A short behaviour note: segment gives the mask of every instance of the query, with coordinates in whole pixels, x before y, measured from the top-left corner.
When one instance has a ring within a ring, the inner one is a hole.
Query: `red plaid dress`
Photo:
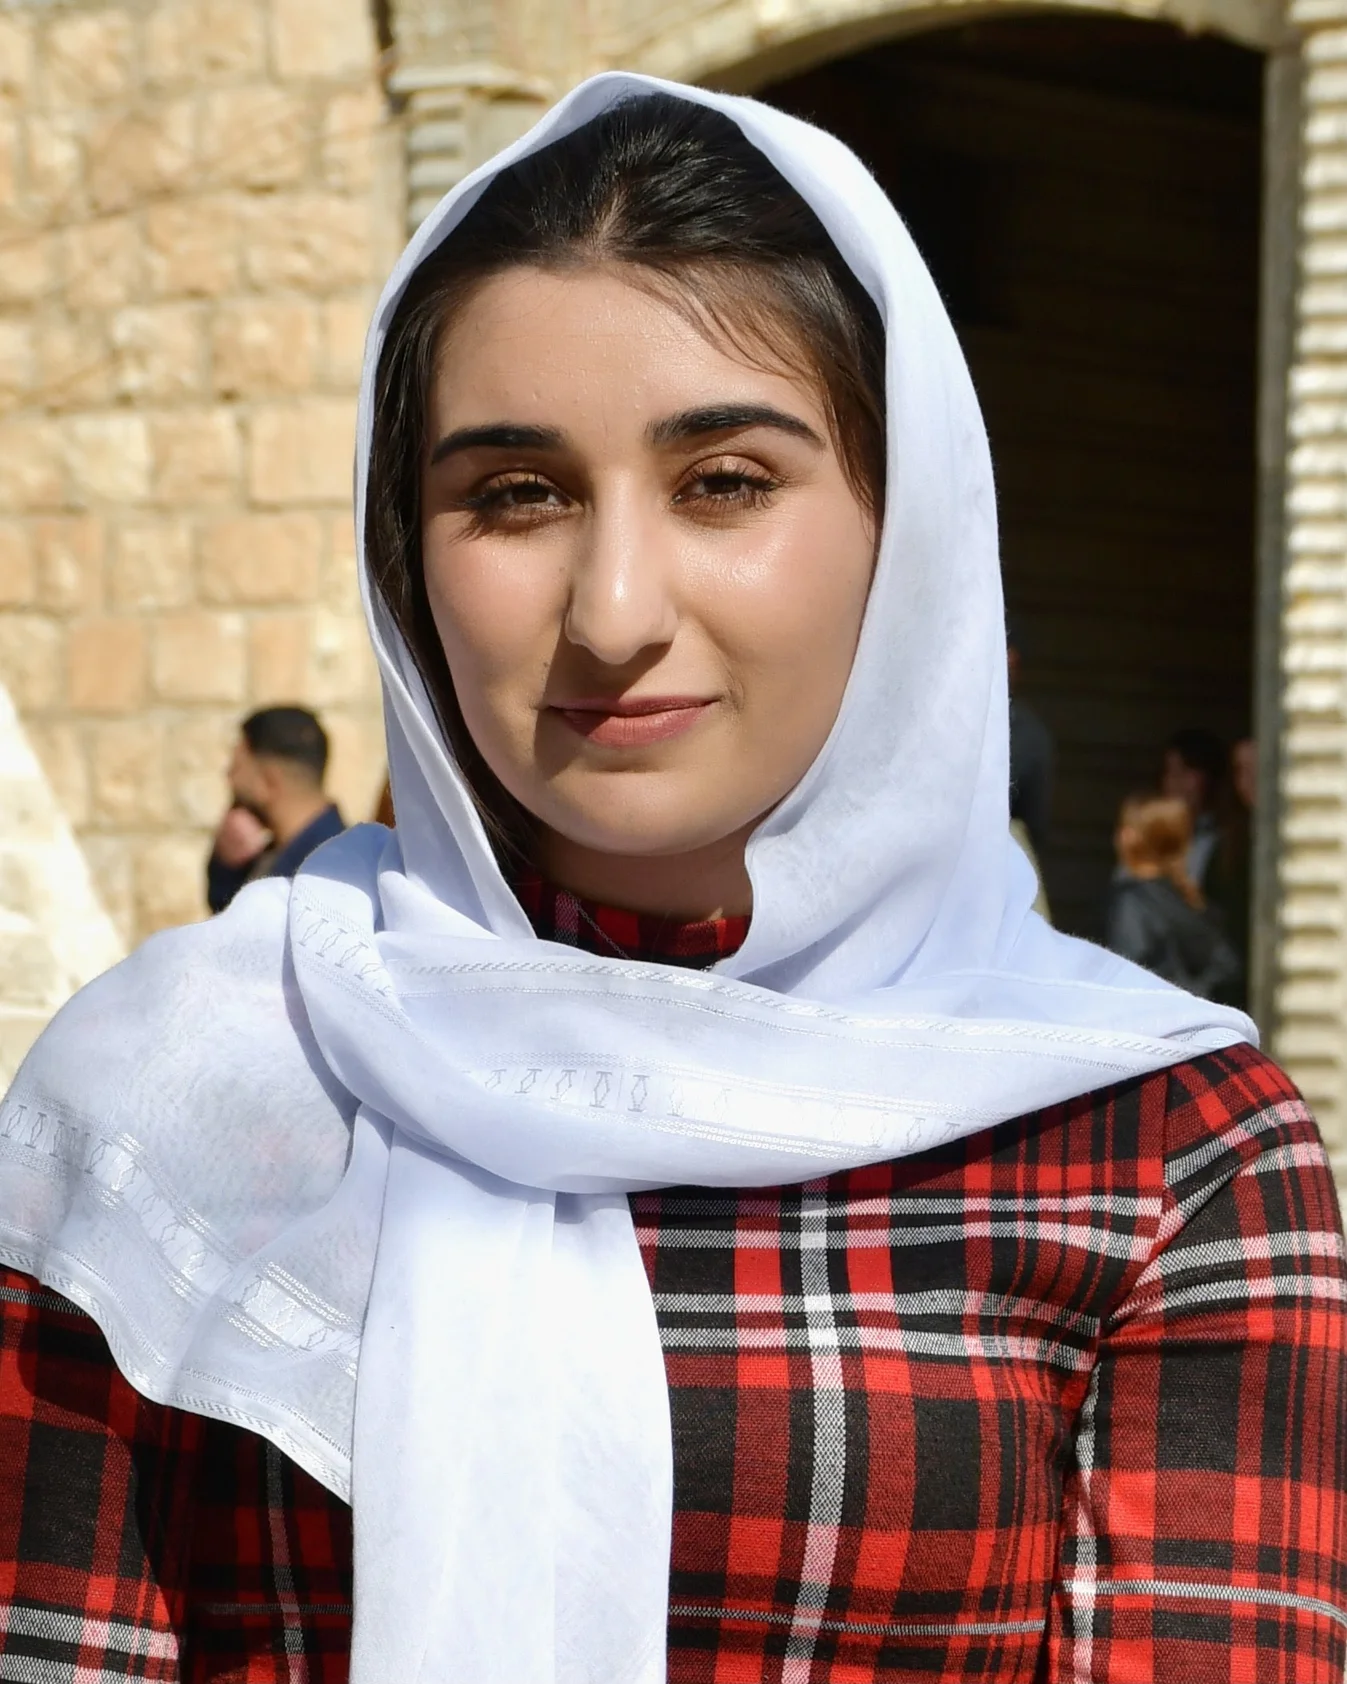
[[[670,1190],[632,1200],[666,1351],[675,1442],[676,1503],[668,1665],[673,1684],[882,1680],[1340,1682],[1347,1645],[1347,1375],[1343,1245],[1337,1205],[1316,1128],[1288,1081],[1260,1054],[1241,1047],[1077,1100],[932,1152],[780,1191]],[[13,1273],[0,1282],[0,1679],[83,1684],[126,1678],[325,1684],[346,1678],[352,1589],[348,1510],[256,1436],[145,1402],[118,1376],[96,1326],[62,1299]],[[704,964],[743,937],[735,921],[685,927],[580,906],[534,883],[520,891],[539,931],[587,947]]]

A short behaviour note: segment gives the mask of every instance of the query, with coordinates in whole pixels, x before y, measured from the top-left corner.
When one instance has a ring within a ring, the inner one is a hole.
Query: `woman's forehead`
[[[786,357],[750,356],[740,336],[720,331],[710,315],[698,315],[611,265],[557,270],[518,266],[482,283],[454,316],[440,340],[429,402],[437,426],[471,424],[489,412],[527,419],[569,417],[575,426],[648,427],[653,419],[732,398],[788,407],[826,429],[826,403],[816,380],[790,367]]]

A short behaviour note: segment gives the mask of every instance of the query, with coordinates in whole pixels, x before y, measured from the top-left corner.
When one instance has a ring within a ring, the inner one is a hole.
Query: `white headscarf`
[[[883,314],[888,340],[888,510],[866,622],[840,717],[816,764],[750,842],[753,918],[744,948],[707,974],[593,957],[535,938],[495,861],[404,645],[365,580],[366,612],[383,676],[397,834],[366,826],[320,849],[294,883],[259,883],[212,923],[163,934],[77,996],[38,1043],[0,1113],[0,1255],[90,1309],[129,1380],[147,1396],[257,1429],[356,1506],[355,1684],[651,1684],[663,1676],[671,1499],[671,1431],[657,1330],[625,1193],[666,1184],[774,1185],[903,1155],[1253,1035],[1243,1016],[1188,997],[1093,947],[1055,934],[1031,912],[1034,877],[1007,832],[1007,697],[992,478],[983,424],[958,344],[920,257],[875,181],[838,140],[756,103],[612,73],[580,86],[527,136],[449,195],[412,241],[383,295],[369,341],[359,412],[358,531],[362,523],[375,364],[402,287],[500,169],[632,95],[668,91],[726,113],[814,209]]]

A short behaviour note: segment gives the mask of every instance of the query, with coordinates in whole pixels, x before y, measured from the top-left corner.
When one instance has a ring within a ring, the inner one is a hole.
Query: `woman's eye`
[[[521,518],[527,521],[530,517],[564,507],[567,500],[557,487],[547,480],[535,477],[491,482],[461,499],[459,505],[462,509],[471,512],[479,526]]]
[[[705,471],[688,480],[675,496],[675,501],[681,503],[700,502],[723,506],[758,506],[767,500],[779,487],[779,482],[764,474],[735,469]]]

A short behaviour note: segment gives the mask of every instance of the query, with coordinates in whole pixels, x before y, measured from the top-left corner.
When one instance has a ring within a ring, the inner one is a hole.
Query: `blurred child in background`
[[[1130,796],[1122,805],[1114,841],[1121,869],[1111,888],[1106,937],[1109,948],[1194,994],[1228,1003],[1240,995],[1243,967],[1237,951],[1189,873],[1187,858],[1192,839],[1192,821],[1188,805],[1180,798],[1155,794]]]

